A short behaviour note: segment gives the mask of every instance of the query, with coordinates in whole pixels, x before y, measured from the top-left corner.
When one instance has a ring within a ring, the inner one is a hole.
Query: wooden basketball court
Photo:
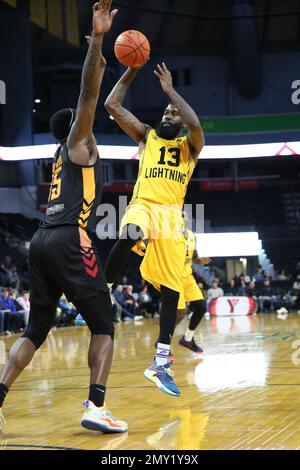
[[[174,341],[173,351],[175,355],[175,380],[182,392],[181,398],[173,398],[165,395],[143,377],[143,371],[151,363],[154,352],[153,344],[158,330],[158,320],[143,320],[142,322],[116,325],[116,340],[115,357],[109,383],[107,403],[112,413],[129,422],[129,433],[117,435],[103,435],[87,431],[80,427],[80,420],[83,410],[82,402],[87,398],[89,375],[86,363],[89,335],[85,327],[70,328],[53,331],[31,365],[15,384],[6,401],[4,409],[7,425],[0,439],[0,448],[5,449],[42,449],[61,448],[65,449],[136,450],[266,449],[300,449],[300,315],[290,315],[286,321],[278,320],[275,315],[259,315],[251,318],[246,317],[203,319],[196,339],[205,349],[205,356],[201,359],[176,344],[184,328],[184,324],[179,325]],[[16,338],[4,338],[8,349]]]

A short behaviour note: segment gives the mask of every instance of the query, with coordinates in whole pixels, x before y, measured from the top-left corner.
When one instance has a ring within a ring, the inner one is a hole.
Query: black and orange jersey
[[[96,224],[96,210],[101,202],[102,192],[102,171],[100,157],[94,165],[87,167],[75,164],[70,159],[68,153],[67,144],[58,148],[54,158],[52,173],[52,181],[49,194],[48,205],[44,220],[41,225],[42,228],[50,228],[60,226],[78,226],[89,232],[94,231]]]

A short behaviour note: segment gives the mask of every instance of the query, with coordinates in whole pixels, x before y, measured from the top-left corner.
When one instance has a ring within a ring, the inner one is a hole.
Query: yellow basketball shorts
[[[203,294],[196,281],[193,275],[192,274],[187,277],[184,277],[182,281],[183,285],[183,292],[180,296],[178,304],[178,310],[185,310],[186,306],[186,302],[190,302],[199,300],[203,300],[204,298]]]
[[[185,253],[186,243],[183,234],[183,222],[180,208],[172,208],[158,204],[145,200],[141,200],[133,202],[129,205],[122,220],[120,230],[122,231],[128,224],[133,224],[141,228],[144,234],[144,239],[148,239],[148,245],[140,269],[142,277],[153,285],[159,292],[161,286],[165,286],[177,292],[183,292],[182,277],[185,261]],[[132,250],[142,255],[141,250],[143,242],[139,242]]]

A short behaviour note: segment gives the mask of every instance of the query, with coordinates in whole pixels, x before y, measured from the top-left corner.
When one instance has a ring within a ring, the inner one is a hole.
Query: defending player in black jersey
[[[106,62],[102,54],[102,45],[104,36],[110,29],[117,10],[110,11],[112,0],[101,0],[93,6],[93,32],[83,70],[81,90],[77,110],[69,109],[61,110],[52,117],[50,126],[53,134],[60,144],[54,158],[52,182],[50,190],[48,207],[44,221],[34,236],[30,248],[31,309],[28,326],[23,336],[15,343],[10,352],[8,361],[3,370],[0,380],[0,413],[6,395],[15,380],[31,361],[36,351],[44,342],[54,322],[58,300],[63,292],[82,315],[92,333],[88,360],[91,374],[89,399],[85,404],[85,410],[81,423],[83,427],[96,431],[109,432],[123,432],[127,430],[127,423],[114,418],[105,407],[104,399],[107,381],[112,362],[114,330],[111,304],[108,290],[96,249],[91,241],[90,234],[95,225],[95,212],[101,200],[102,182],[101,165],[93,130],[93,126],[100,88],[105,70]]]

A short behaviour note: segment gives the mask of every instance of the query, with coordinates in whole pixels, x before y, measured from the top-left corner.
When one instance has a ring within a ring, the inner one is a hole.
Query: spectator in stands
[[[123,276],[122,279],[122,280],[121,282],[125,289],[128,285],[128,280],[127,276]]]
[[[206,298],[206,292],[204,292],[208,289],[207,288],[204,283],[203,281],[199,280],[198,283],[197,283],[202,292],[204,297]]]
[[[151,297],[151,302],[154,313],[154,318],[158,318],[159,317],[160,305],[160,292],[151,284],[148,285],[148,290],[149,294]]]
[[[211,300],[225,295],[223,289],[218,286],[219,282],[215,279],[212,283],[211,288],[208,290],[207,295],[208,300]]]
[[[271,285],[270,280],[271,279],[265,279],[261,288],[259,292],[258,300],[259,306],[259,311],[265,313],[274,312],[275,308],[275,305],[277,301],[277,298]]]
[[[23,308],[18,302],[17,299],[17,295],[15,291],[10,291],[9,296],[9,297],[13,302],[15,306],[16,310],[13,314],[13,317],[11,318],[12,322],[12,327],[7,329],[9,329],[15,332],[24,331],[25,325],[25,317],[27,316],[26,312]]]
[[[230,280],[230,281],[225,289],[225,295],[228,296],[236,296],[238,292],[238,288],[236,287],[236,283],[234,278]]]
[[[140,294],[143,290],[146,285],[147,287],[147,284],[145,280],[143,279],[142,278],[139,286],[138,291]]]
[[[25,325],[26,326],[28,325],[28,321],[30,309],[30,307],[29,292],[24,291],[21,295],[22,296],[17,297],[17,301],[24,311],[25,313],[24,319]]]
[[[252,293],[255,298],[256,294],[256,288],[255,281],[251,281],[249,285],[249,289],[250,288]]]
[[[254,279],[256,283],[262,283],[264,281],[265,275],[263,270],[260,264],[259,266],[256,270],[255,274],[254,275]]]
[[[18,272],[17,274],[17,269],[15,265],[11,267],[11,269],[7,271],[7,275],[8,281],[10,287],[15,287],[18,285],[20,285],[20,280]]]
[[[5,315],[5,311],[2,305],[1,300],[0,298],[0,335],[3,335],[4,333],[4,325]]]
[[[278,280],[283,281],[287,281],[288,279],[288,277],[285,272],[285,269],[281,269],[278,275]]]
[[[241,278],[245,277],[244,276],[244,274],[242,273],[237,272],[234,277],[233,279],[235,283],[235,288],[239,288],[241,284]]]
[[[117,302],[122,306],[123,306],[125,301],[123,291],[124,290],[122,285],[120,284],[119,283],[113,293],[113,294]]]
[[[133,319],[133,315],[131,315],[129,311],[127,315],[126,315],[124,311],[125,307],[125,301],[123,291],[124,290],[122,285],[120,283],[116,288],[113,293],[113,295],[117,303],[121,309],[122,311],[121,318],[124,322],[126,317],[126,319]]]
[[[293,284],[292,288],[290,289],[285,297],[286,297],[287,308],[289,309],[296,310],[299,315],[300,313],[300,273],[296,278],[295,282]]]
[[[1,335],[7,332],[6,331],[7,318],[10,313],[10,310],[7,310],[6,305],[5,307],[6,290],[8,294],[8,292],[7,289],[3,289],[1,290],[0,299],[0,331]]]
[[[0,335],[3,335],[4,333],[4,321],[5,315],[4,311],[1,310],[1,306],[0,309]]]
[[[249,276],[245,276],[244,281],[243,279],[242,284],[238,291],[238,295],[241,296],[254,297],[255,295],[255,283],[253,282],[251,282],[251,278]]]
[[[133,295],[133,287],[132,285],[128,285],[124,290],[124,296],[126,307],[127,310],[131,312],[135,317],[139,306],[138,303]]]
[[[13,315],[17,312],[16,307],[13,301],[9,296],[9,292],[7,288],[3,288],[1,291],[0,300],[0,309],[4,314],[4,324],[3,328],[6,333],[6,334],[10,334],[15,328],[15,318]]]
[[[127,306],[124,295],[124,290],[123,285],[119,284],[113,293],[114,296],[117,302],[121,308],[122,310],[121,318],[123,321],[127,321],[131,319],[133,320],[137,319],[135,315],[130,311],[127,308]]]
[[[139,294],[139,312],[143,315],[145,315],[145,313],[150,313],[152,317],[154,316],[155,312],[155,306],[156,305],[152,304],[152,299],[148,290],[148,286],[144,284],[144,286],[140,293]]]

